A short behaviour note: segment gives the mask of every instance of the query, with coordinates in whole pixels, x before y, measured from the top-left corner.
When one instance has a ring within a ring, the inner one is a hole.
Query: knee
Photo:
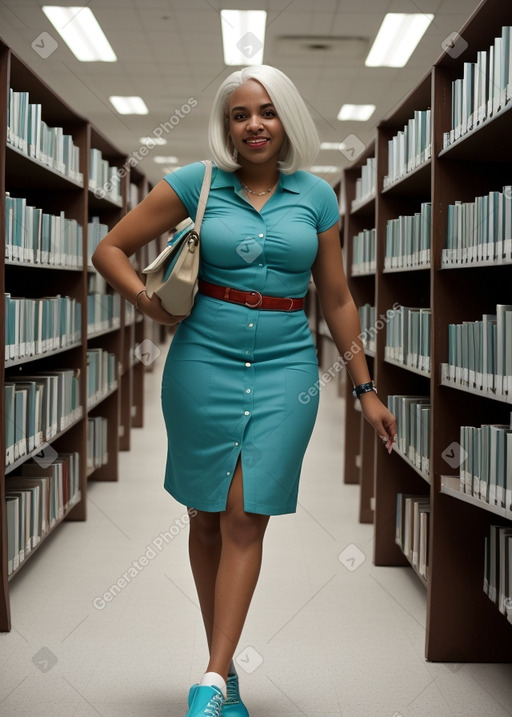
[[[241,548],[251,547],[251,546],[262,543],[269,516],[264,516],[247,513],[243,511],[229,512],[228,510],[223,516],[221,523],[222,539],[230,542]]]
[[[200,541],[203,545],[212,545],[220,541],[221,537],[220,524],[220,518],[219,513],[209,513],[202,511],[194,511],[194,514],[190,511],[190,533],[193,538]]]

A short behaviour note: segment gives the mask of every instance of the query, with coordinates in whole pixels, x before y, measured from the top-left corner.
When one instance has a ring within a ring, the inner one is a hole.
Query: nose
[[[247,129],[250,131],[254,132],[259,131],[263,128],[261,118],[257,115],[253,115],[248,118],[247,125]]]

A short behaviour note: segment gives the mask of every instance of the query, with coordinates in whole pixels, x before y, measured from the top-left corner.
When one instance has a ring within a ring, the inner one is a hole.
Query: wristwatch
[[[375,386],[373,380],[359,385],[354,387],[352,394],[354,398],[359,398],[363,394],[374,390],[377,394],[377,390]]]

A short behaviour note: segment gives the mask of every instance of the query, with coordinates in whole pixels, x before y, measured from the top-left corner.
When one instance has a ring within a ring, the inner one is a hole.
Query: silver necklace
[[[240,181],[244,189],[248,192],[254,195],[259,197],[268,194],[274,189],[278,182],[278,180],[268,189],[264,191],[259,193],[252,190],[239,178]]]

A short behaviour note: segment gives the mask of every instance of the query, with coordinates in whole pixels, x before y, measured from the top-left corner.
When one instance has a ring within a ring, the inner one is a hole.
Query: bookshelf
[[[343,227],[344,233],[344,257],[345,269],[351,292],[357,307],[371,306],[375,308],[375,269],[353,272],[354,256],[354,238],[366,230],[376,229],[376,189],[372,190],[371,185],[376,182],[376,174],[374,169],[373,182],[365,177],[365,189],[360,197],[355,194],[363,173],[371,175],[367,167],[375,166],[375,142],[371,142],[353,165],[345,170],[343,186],[345,214]],[[364,419],[360,411],[359,402],[352,397],[352,383],[346,380],[343,391],[346,404],[344,473],[344,482],[348,484],[360,484],[360,497],[359,520],[364,523],[373,523],[374,473],[374,450],[373,431]],[[367,345],[365,351],[370,372],[374,374],[374,350]]]
[[[374,559],[375,565],[410,566],[410,560],[396,540],[397,494],[413,496],[428,503],[428,565],[426,576],[418,576],[426,591],[426,658],[433,661],[460,662],[508,662],[512,660],[512,627],[505,614],[483,589],[492,526],[512,527],[509,498],[484,500],[474,494],[474,477],[467,483],[466,464],[456,457],[462,428],[494,424],[510,425],[511,390],[482,389],[475,377],[464,387],[449,379],[446,366],[450,358],[449,326],[481,321],[483,314],[496,315],[498,305],[510,302],[510,243],[496,244],[494,259],[478,259],[478,250],[464,250],[465,261],[446,260],[449,207],[457,202],[476,203],[476,198],[502,192],[510,183],[511,148],[507,139],[512,109],[512,73],[491,116],[482,117],[477,111],[463,130],[452,131],[452,84],[470,72],[464,63],[474,63],[500,37],[503,26],[512,26],[512,8],[496,0],[484,0],[459,33],[468,46],[459,56],[445,52],[399,107],[379,124],[374,142],[366,151],[377,158],[377,188],[375,200],[367,203],[375,217],[377,249],[376,270],[365,291],[360,291],[360,277],[350,277],[350,288],[359,307],[374,294],[377,317],[387,313],[395,304],[403,307],[430,308],[430,368],[409,366],[386,350],[386,328],[377,333],[375,357],[370,364],[381,399],[390,396],[423,396],[430,406],[430,425],[424,437],[428,437],[428,469],[396,447],[390,456],[374,437],[373,475],[360,479],[363,496],[366,482],[375,482],[375,536]],[[431,257],[421,265],[393,267],[386,263],[387,222],[417,213],[427,203],[431,203]],[[418,111],[431,110],[432,145],[421,161],[393,182],[383,182],[388,173],[389,143]],[[345,457],[349,478],[358,454],[357,443],[350,434],[354,427],[345,426]],[[347,206],[353,195],[355,178],[360,174],[364,156],[344,172]],[[478,451],[486,443],[480,438],[472,455],[478,455],[478,466],[488,465]],[[472,243],[473,235],[457,239],[464,248]],[[474,362],[481,355],[475,347]],[[359,228],[354,225],[347,238]],[[461,490],[461,473],[466,479]]]
[[[118,480],[118,451],[130,449],[130,427],[143,425],[143,381],[145,366],[135,357],[134,348],[144,339],[148,322],[108,288],[87,259],[92,254],[88,245],[89,223],[95,218],[108,229],[148,191],[147,179],[136,168],[122,178],[117,196],[97,192],[89,185],[92,149],[106,161],[111,175],[127,159],[99,131],[66,104],[0,40],[0,83],[4,90],[0,103],[0,230],[5,248],[0,259],[0,278],[3,293],[9,295],[0,308],[0,328],[3,339],[1,380],[2,412],[5,419],[0,438],[0,450],[4,467],[0,485],[0,631],[11,630],[9,583],[63,520],[86,520],[87,480]],[[21,521],[21,506],[28,494],[32,503],[33,531],[27,541],[17,540],[16,521]],[[139,270],[144,257],[140,251],[132,257],[133,266]],[[114,308],[115,321],[105,321]],[[92,461],[91,449],[101,457]],[[95,316],[97,324],[88,323]]]

